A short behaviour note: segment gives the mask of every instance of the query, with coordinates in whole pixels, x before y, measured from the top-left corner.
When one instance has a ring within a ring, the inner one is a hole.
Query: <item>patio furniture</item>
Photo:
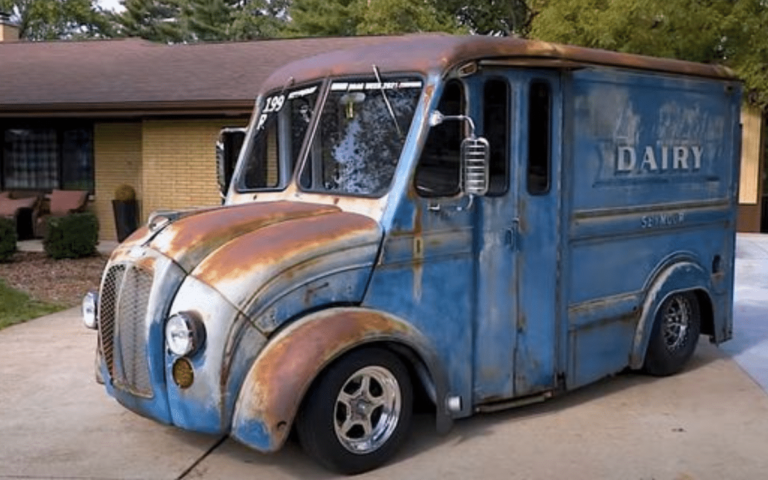
[[[43,213],[36,219],[35,226],[35,237],[44,238],[47,230],[47,223],[49,218],[56,217],[63,217],[71,214],[85,211],[88,199],[88,191],[79,191],[53,190],[48,197],[47,207],[44,207]]]
[[[22,198],[15,198],[8,192],[0,192],[0,217],[6,218],[12,220],[16,225],[17,236],[19,240],[33,238],[34,229],[35,215],[38,209],[39,201],[39,197],[35,195]]]

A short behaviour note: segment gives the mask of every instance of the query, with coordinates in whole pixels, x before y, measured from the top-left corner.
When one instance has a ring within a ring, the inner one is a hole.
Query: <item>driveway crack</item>
[[[220,446],[222,445],[227,438],[225,434],[216,442],[199,458],[194,462],[177,477],[176,480],[182,480],[188,476],[197,466]]]

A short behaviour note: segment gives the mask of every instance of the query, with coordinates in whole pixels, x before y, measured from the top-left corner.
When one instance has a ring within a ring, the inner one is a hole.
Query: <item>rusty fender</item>
[[[313,381],[329,363],[351,349],[367,343],[380,342],[391,342],[411,350],[423,362],[434,385],[437,399],[445,399],[447,392],[447,376],[435,353],[422,334],[401,319],[381,312],[358,308],[334,308],[309,315],[291,325],[271,339],[256,359],[247,376],[240,391],[233,416],[231,436],[254,449],[264,452],[274,452],[281,448],[287,437],[302,400]],[[453,423],[443,401],[436,401],[438,430],[445,433]]]
[[[642,306],[641,316],[637,325],[630,357],[630,367],[634,369],[642,368],[650,336],[659,307],[669,296],[677,292],[699,290],[705,292],[711,303],[710,277],[707,272],[698,264],[688,261],[683,261],[672,265],[660,271],[650,283],[650,288],[646,288],[647,293]]]

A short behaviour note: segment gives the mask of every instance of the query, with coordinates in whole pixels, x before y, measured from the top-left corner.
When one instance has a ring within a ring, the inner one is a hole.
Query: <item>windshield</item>
[[[239,190],[277,189],[284,185],[291,176],[312,116],[319,93],[319,84],[308,86],[271,94],[265,97],[248,150],[245,155],[239,186]]]
[[[416,108],[421,91],[422,81],[417,78],[386,79],[382,84],[373,79],[350,82],[333,82],[323,107],[316,135],[300,176],[300,187],[305,190],[367,196],[381,196],[388,190]]]

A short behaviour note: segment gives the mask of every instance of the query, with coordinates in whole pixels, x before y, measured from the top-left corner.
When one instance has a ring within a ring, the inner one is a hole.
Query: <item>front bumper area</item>
[[[151,250],[135,247],[128,251],[122,250],[116,252],[108,265],[102,280],[99,307],[99,334],[100,370],[107,392],[127,408],[141,415],[171,425],[172,419],[165,386],[165,371],[164,322],[167,317],[170,305],[185,276],[185,272],[169,258]]]

